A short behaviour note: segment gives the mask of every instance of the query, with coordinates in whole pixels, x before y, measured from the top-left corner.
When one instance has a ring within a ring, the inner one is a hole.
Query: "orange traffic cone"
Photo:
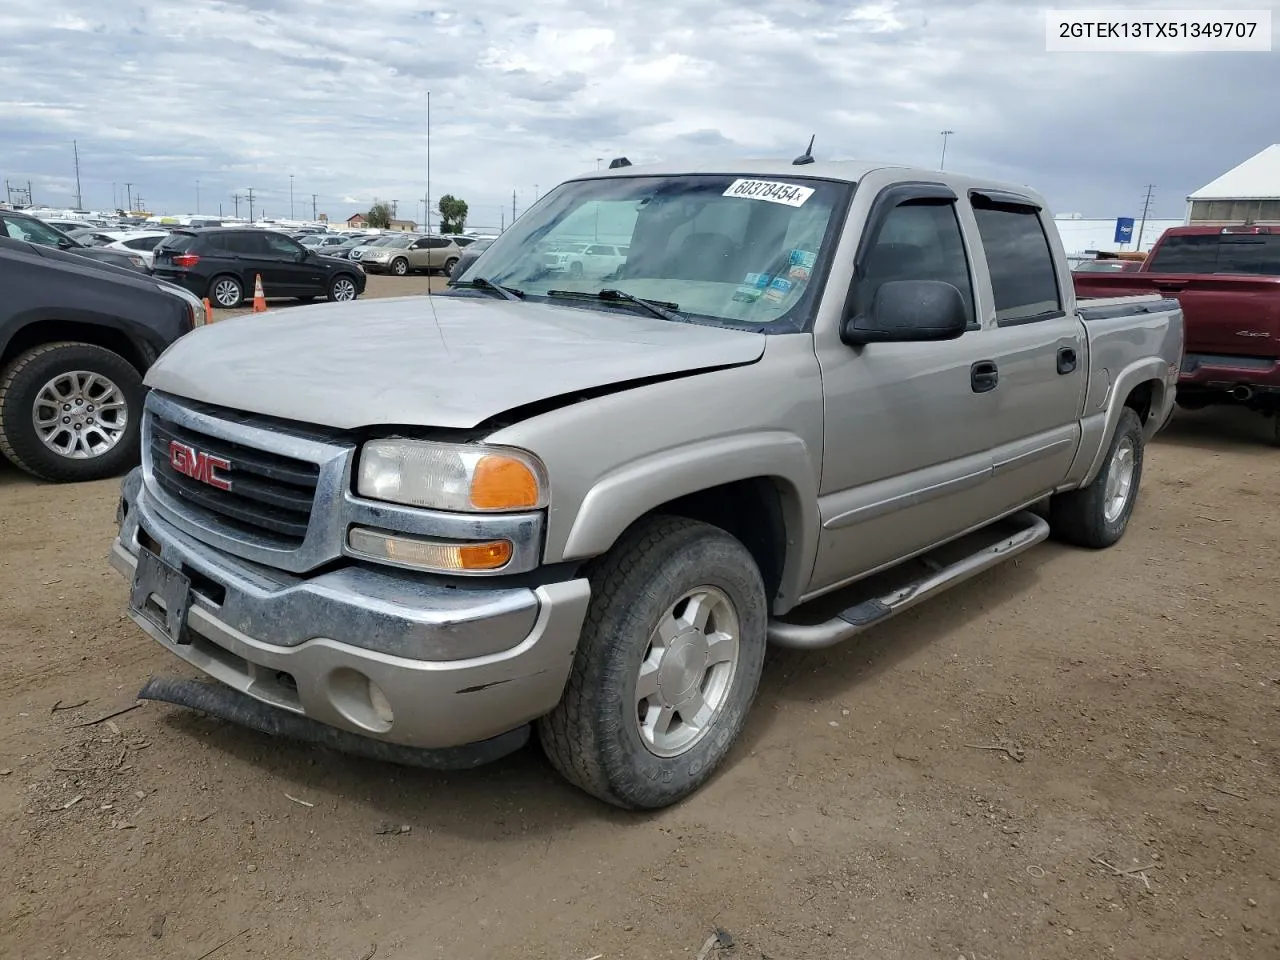
[[[267,308],[260,274],[255,274],[255,280],[253,306],[253,313],[265,312]]]
[[[207,297],[202,299],[204,310],[204,321],[206,325],[213,323],[213,309],[210,301]]]

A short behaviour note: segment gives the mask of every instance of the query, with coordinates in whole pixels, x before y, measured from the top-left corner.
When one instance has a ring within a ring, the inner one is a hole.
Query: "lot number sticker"
[[[812,188],[783,182],[751,179],[738,179],[725,190],[723,196],[761,200],[796,207],[802,206],[815,192]]]

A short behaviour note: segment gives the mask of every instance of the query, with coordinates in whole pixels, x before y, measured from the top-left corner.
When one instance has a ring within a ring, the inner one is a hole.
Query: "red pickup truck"
[[[1078,299],[1156,293],[1177,297],[1184,311],[1185,347],[1177,394],[1178,405],[1189,410],[1222,403],[1241,405],[1274,418],[1276,443],[1280,445],[1280,228],[1247,225],[1223,227],[1179,227],[1166,230],[1137,271],[1112,273],[1078,272],[1072,275]]]

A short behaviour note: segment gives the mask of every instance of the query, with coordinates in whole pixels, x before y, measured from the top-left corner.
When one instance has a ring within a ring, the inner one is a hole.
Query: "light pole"
[[[945,169],[945,159],[948,140],[949,137],[955,133],[951,130],[944,130],[939,133],[942,138],[942,146],[939,170]]]
[[[294,175],[290,173],[289,178],[290,200],[290,220],[294,220],[294,196],[293,189]]]
[[[197,178],[195,182],[196,196],[196,214],[200,215],[200,182]]]

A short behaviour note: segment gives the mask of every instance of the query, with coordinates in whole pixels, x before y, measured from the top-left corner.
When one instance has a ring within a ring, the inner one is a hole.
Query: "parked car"
[[[144,372],[168,346],[205,321],[202,303],[190,293],[135,272],[53,247],[4,237],[0,239],[0,421],[0,453],[19,468],[49,481],[85,481],[116,475],[138,464]]]
[[[110,231],[100,235],[106,236],[109,240],[104,249],[114,249],[132,252],[143,258],[145,264],[149,270],[153,266],[154,252],[156,246],[170,235],[168,231],[156,231],[136,231],[122,232]]]
[[[1131,272],[1139,270],[1141,266],[1141,261],[1110,259],[1083,260],[1073,268],[1073,272],[1100,273],[1112,273]]]
[[[1223,227],[1174,227],[1164,232],[1137,271],[1111,275],[1074,273],[1076,295],[1085,298],[1154,293],[1177,298],[1186,315],[1186,348],[1178,390],[1178,405],[1189,410],[1224,404],[1241,406],[1272,418],[1274,443],[1280,445],[1280,234],[1265,226],[1243,225]]]
[[[301,245],[309,249],[322,253],[327,256],[332,255],[335,249],[348,243],[347,238],[332,234],[308,234],[298,238]]]
[[[310,299],[323,296],[332,301],[352,301],[365,291],[366,274],[343,260],[322,256],[281,233],[262,228],[220,227],[195,230],[177,228],[156,247],[153,268],[155,275],[180,285],[200,297],[208,297],[214,306],[229,309],[240,306],[247,296],[252,298],[256,276],[261,278],[265,297]]]
[[[442,271],[446,276],[450,274],[461,256],[461,250],[450,237],[403,233],[384,236],[376,243],[362,249],[359,261],[365,270],[371,273],[390,273],[400,277],[412,272],[425,272]]]
[[[74,239],[58,229],[36,218],[14,211],[0,210],[0,236],[59,249],[93,260],[144,273],[148,270],[144,259],[135,252],[106,249],[101,246],[91,246]]]
[[[493,240],[486,238],[476,238],[468,245],[463,248],[458,261],[451,272],[451,278],[460,275],[475,262],[484,251],[492,244]]]
[[[364,237],[348,237],[344,236],[341,243],[333,246],[325,247],[324,256],[349,259],[352,251],[359,247],[367,246],[370,238]]]
[[[130,580],[130,615],[151,637],[216,683],[155,678],[139,695],[399,762],[464,767],[518,749],[534,723],[552,766],[583,791],[627,809],[665,807],[706,782],[739,737],[762,673],[766,643],[810,649],[838,643],[1048,538],[1101,549],[1121,540],[1137,502],[1146,443],[1163,425],[1173,400],[1182,332],[1178,303],[1153,296],[1076,305],[1060,237],[1040,195],[1026,188],[933,171],[851,162],[729,164],[712,174],[632,167],[571,180],[528,211],[445,294],[293,309],[269,323],[224,321],[171,348],[149,374],[143,467],[125,479],[112,564]],[[632,226],[628,260],[607,285],[548,271],[535,240],[575,230],[598,203]]]

